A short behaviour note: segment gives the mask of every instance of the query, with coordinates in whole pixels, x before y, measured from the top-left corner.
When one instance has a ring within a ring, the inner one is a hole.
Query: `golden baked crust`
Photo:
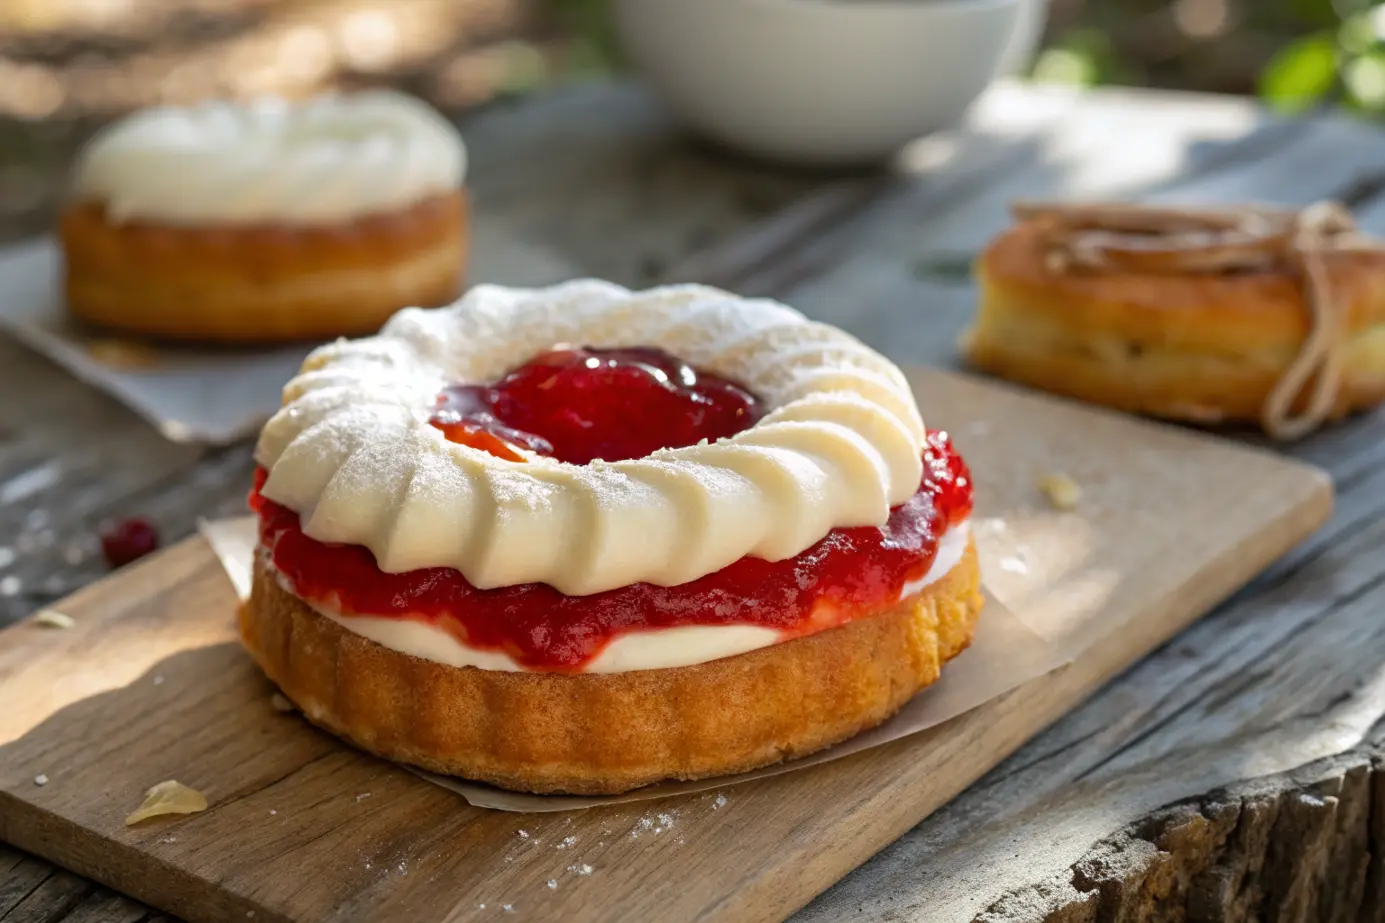
[[[284,590],[262,563],[257,562],[252,596],[239,614],[243,642],[267,674],[309,719],[364,749],[387,758],[512,789],[545,793],[613,794],[665,779],[693,779],[744,771],[809,754],[881,723],[939,675],[941,665],[968,646],[982,604],[975,547],[969,546],[962,560],[946,577],[886,611],[823,632],[731,657],[686,667],[604,674],[521,673],[453,667],[396,652],[339,626]]]
[[[1301,279],[1286,269],[1220,274],[1146,274],[1118,271],[1056,272],[1047,267],[1045,242],[1037,222],[1024,222],[999,235],[979,258],[976,269],[981,298],[974,324],[963,340],[963,350],[972,365],[997,375],[1049,391],[1126,410],[1198,422],[1259,420],[1267,396],[1298,353],[1312,321],[1304,306]],[[1385,253],[1331,252],[1323,254],[1334,301],[1340,304],[1345,341],[1342,383],[1330,415],[1340,416],[1385,400]]]
[[[60,223],[66,297],[70,312],[79,319],[109,329],[164,339],[235,343],[306,340],[373,333],[394,313],[405,306],[438,306],[452,302],[461,292],[467,241],[467,212],[464,191],[432,197],[405,209],[368,216],[331,226],[177,226],[143,222],[111,223],[101,203],[77,202],[67,208]]]

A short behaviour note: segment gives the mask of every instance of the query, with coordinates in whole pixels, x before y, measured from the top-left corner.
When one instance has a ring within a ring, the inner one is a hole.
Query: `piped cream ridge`
[[[314,352],[284,391],[284,406],[262,430],[255,457],[268,472],[262,495],[298,513],[304,533],[319,541],[363,545],[384,571],[395,573],[426,567],[452,567],[479,589],[544,582],[567,595],[586,595],[640,582],[669,587],[697,579],[748,555],[775,562],[797,555],[835,528],[884,525],[890,509],[912,497],[921,479],[924,430],[909,384],[896,366],[849,335],[770,300],[747,300],[710,287],[678,284],[637,293],[603,281],[581,280],[539,290],[479,286],[450,309],[400,311],[376,337],[332,344]],[[604,347],[657,346],[699,367],[743,384],[762,399],[768,412],[755,426],[715,443],[661,450],[641,459],[578,466],[536,456],[514,463],[448,440],[427,422],[439,392],[446,384],[489,381],[559,343]]]

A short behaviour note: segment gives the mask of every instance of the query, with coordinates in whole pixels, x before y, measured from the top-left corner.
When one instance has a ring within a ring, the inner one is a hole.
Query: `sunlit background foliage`
[[[1362,0],[1177,0],[1171,3],[1134,0],[1054,0],[1046,46],[1033,67],[1033,79],[1089,85],[1113,83],[1259,95],[1273,105],[1291,112],[1331,103],[1371,114],[1385,114],[1385,3]]]
[[[95,125],[136,107],[225,95],[290,94],[384,82],[401,86],[448,108],[472,108],[545,86],[622,67],[605,0],[0,0],[0,225],[8,238],[42,226],[59,194],[67,160]],[[1049,28],[1029,79],[1087,86],[1111,83],[1257,95],[1289,112],[1334,104],[1385,119],[1385,0],[1051,0]]]
[[[0,5],[0,114],[21,118],[98,117],[151,102],[188,100],[214,93],[305,92],[324,87],[385,79],[404,83],[446,105],[464,106],[582,74],[620,67],[604,0],[5,0]],[[1033,66],[1032,79],[1086,85],[1117,83],[1260,95],[1290,109],[1332,102],[1372,114],[1385,111],[1385,0],[1052,0],[1046,46]]]

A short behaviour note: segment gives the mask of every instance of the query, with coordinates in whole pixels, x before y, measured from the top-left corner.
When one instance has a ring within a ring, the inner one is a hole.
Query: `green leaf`
[[[1283,6],[1288,7],[1286,11],[1293,19],[1305,24],[1328,25],[1338,20],[1341,14],[1333,0],[1290,0]]]
[[[1283,48],[1272,58],[1260,78],[1260,93],[1263,98],[1280,109],[1292,112],[1308,109],[1320,101],[1332,91],[1337,82],[1338,52],[1331,33],[1317,33],[1297,40]]]
[[[1090,86],[1111,82],[1120,66],[1120,62],[1105,32],[1091,27],[1077,27],[1066,31],[1059,40],[1043,50],[1036,58],[1031,70],[1031,78],[1037,82],[1063,84],[1075,86]]]
[[[1060,48],[1050,48],[1044,50],[1038,55],[1032,68],[1031,78],[1037,82],[1084,87],[1095,85],[1099,79],[1099,68],[1093,56],[1074,49]]]
[[[1349,94],[1349,99],[1363,110],[1370,112],[1379,112],[1385,109],[1385,53],[1373,52],[1354,59],[1347,64],[1343,71],[1344,82]]]
[[[563,22],[573,34],[571,65],[576,72],[587,74],[607,74],[621,70],[625,62],[608,0],[551,0]]]
[[[1344,19],[1337,33],[1337,41],[1341,48],[1349,54],[1361,54],[1370,50],[1376,42],[1376,29],[1375,16],[1370,12],[1360,12],[1352,15]]]

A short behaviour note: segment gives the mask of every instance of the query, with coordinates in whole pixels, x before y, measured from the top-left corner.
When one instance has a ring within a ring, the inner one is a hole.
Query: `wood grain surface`
[[[1380,920],[1385,821],[1376,766],[1385,755],[1379,587],[1385,584],[1385,416],[1370,413],[1280,451],[1330,470],[1340,498],[1328,527],[1205,619],[1122,675],[796,915],[795,920],[1087,921],[1098,920]],[[473,154],[494,144],[493,167],[473,172],[474,190],[519,213],[539,253],[628,284],[697,278],[782,298],[858,334],[902,361],[953,363],[952,339],[971,312],[968,262],[978,243],[1003,226],[1008,197],[1127,195],[1180,200],[1249,198],[1293,203],[1333,194],[1353,203],[1369,228],[1385,233],[1385,136],[1372,127],[1332,115],[1296,121],[1269,117],[1244,100],[1119,90],[1087,93],[1002,87],[979,105],[965,125],[915,144],[892,170],[873,175],[815,176],[750,167],[685,144],[645,96],[630,88],[598,85],[494,108],[469,124]],[[197,516],[239,511],[249,464],[246,446],[211,453],[167,444],[125,410],[12,343],[0,342],[0,490],[0,620],[22,616],[89,582],[105,571],[93,549],[97,522],[130,514],[152,515],[169,540],[188,534]],[[146,920],[162,915],[28,855],[3,853],[0,878],[0,920]],[[568,176],[601,175],[604,184],[570,208],[571,186],[546,185],[553,151],[568,131],[590,138]],[[543,200],[524,198],[526,182],[545,189]],[[612,157],[637,168],[623,172],[598,161]]]
[[[396,767],[364,756],[270,706],[270,690],[233,639],[231,585],[199,538],[87,588],[54,607],[78,622],[59,632],[28,621],[0,634],[0,680],[20,704],[0,717],[0,837],[190,920],[215,921],[251,913],[264,920],[447,920],[485,905],[523,906],[537,919],[780,920],[948,800],[1101,683],[1174,633],[1310,533],[1329,514],[1331,490],[1325,474],[1226,442],[939,372],[918,371],[914,388],[934,424],[951,428],[972,467],[979,496],[977,536],[993,592],[1035,631],[1085,649],[1076,660],[931,731],[821,766],[707,793],[556,815],[515,815],[479,810]],[[126,828],[122,822],[146,788],[171,777],[199,789],[213,804],[206,813]],[[1076,511],[1053,511],[1036,485],[1055,470],[1071,474],[1085,489]],[[982,524],[1005,523],[997,536]]]
[[[1187,800],[1183,812],[1255,804],[1263,817],[1325,796],[1350,767],[1376,759],[1385,702],[1385,639],[1377,615],[1385,573],[1381,516],[1385,508],[1385,415],[1375,411],[1278,450],[1330,469],[1340,498],[1326,530],[1215,613],[1118,679],[967,792],[862,867],[799,915],[815,923],[858,912],[869,919],[1004,920],[1316,920],[1328,849],[1302,837],[1303,827],[1289,822],[1245,843],[1160,839],[1157,809]],[[1298,205],[1331,196],[1353,204],[1365,228],[1385,234],[1385,201],[1380,198],[1385,136],[1375,127],[1331,115],[1304,122],[1274,120],[1235,100],[1132,92],[1083,101],[1068,118],[1072,141],[1034,140],[1034,148],[1007,171],[995,171],[965,196],[943,199],[921,187],[890,197],[858,221],[825,263],[776,293],[824,320],[847,323],[872,342],[889,343],[900,359],[955,365],[955,338],[970,317],[975,294],[966,270],[976,249],[1006,224],[1006,203],[1014,197],[1122,195],[1161,201],[1267,201]],[[1301,875],[1313,900],[1281,891],[1278,875]],[[1078,140],[1103,107],[1109,140]],[[1347,901],[1327,919],[1352,919],[1378,905]],[[865,293],[868,315],[844,306],[846,292]],[[1199,868],[1205,873],[1193,890],[1169,885],[1180,870],[1190,882]],[[1217,860],[1242,869],[1221,878]],[[1263,437],[1244,431],[1237,438],[1265,446]],[[1305,785],[1304,778],[1326,778],[1326,789]]]

